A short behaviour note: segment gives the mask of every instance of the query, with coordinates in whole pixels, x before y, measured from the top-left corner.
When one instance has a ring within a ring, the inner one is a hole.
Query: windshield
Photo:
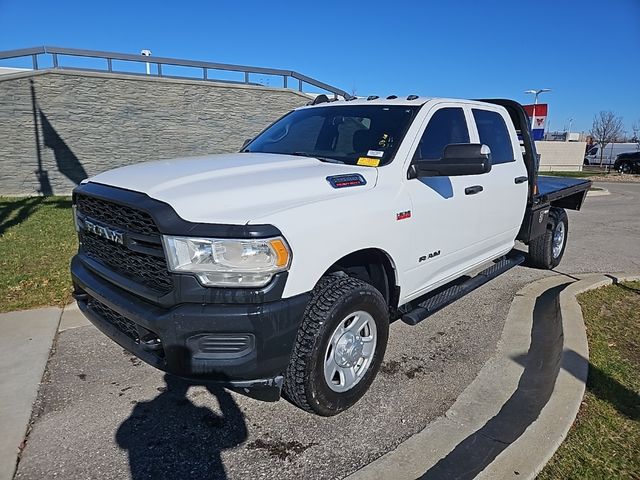
[[[315,157],[323,161],[333,161],[346,164],[375,166],[387,164],[391,162],[419,106],[367,105],[333,105],[295,110],[276,122],[252,141],[243,151],[248,152],[276,153]]]

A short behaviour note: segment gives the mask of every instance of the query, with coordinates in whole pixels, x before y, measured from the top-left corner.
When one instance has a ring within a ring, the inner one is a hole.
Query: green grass
[[[69,272],[69,260],[78,248],[71,211],[71,201],[69,197],[37,197],[15,198],[0,197],[0,312],[54,305],[62,306],[70,301],[72,288]]]
[[[621,285],[608,286],[582,294],[578,298],[583,310],[590,350],[590,367],[586,393],[578,416],[565,441],[539,476],[539,480],[554,479],[640,479],[640,282],[632,282]]]

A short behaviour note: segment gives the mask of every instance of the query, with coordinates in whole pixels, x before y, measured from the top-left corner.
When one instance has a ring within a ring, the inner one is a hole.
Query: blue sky
[[[523,94],[524,89],[550,87],[554,91],[540,98],[549,103],[551,130],[562,129],[573,116],[573,130],[588,130],[597,111],[612,110],[623,117],[628,130],[633,122],[640,122],[640,0],[540,0],[532,2],[514,0],[382,1],[357,2],[337,1],[321,2],[195,1],[191,2],[58,0],[54,1],[0,0],[0,50],[47,45],[137,53],[143,48],[151,49],[154,55],[291,69],[361,95],[414,94],[468,98],[504,97],[526,102],[531,98]]]

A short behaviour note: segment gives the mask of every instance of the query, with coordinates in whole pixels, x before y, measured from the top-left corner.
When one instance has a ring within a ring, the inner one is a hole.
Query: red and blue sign
[[[535,104],[533,105],[524,105],[524,108],[530,120],[532,135],[534,140],[543,140],[544,136],[545,127],[548,111],[548,104]]]

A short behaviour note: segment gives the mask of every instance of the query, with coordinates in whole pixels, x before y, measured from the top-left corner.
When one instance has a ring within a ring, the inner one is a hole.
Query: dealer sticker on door
[[[365,166],[376,167],[380,164],[380,159],[378,158],[360,157],[357,162],[357,165],[361,166]]]

